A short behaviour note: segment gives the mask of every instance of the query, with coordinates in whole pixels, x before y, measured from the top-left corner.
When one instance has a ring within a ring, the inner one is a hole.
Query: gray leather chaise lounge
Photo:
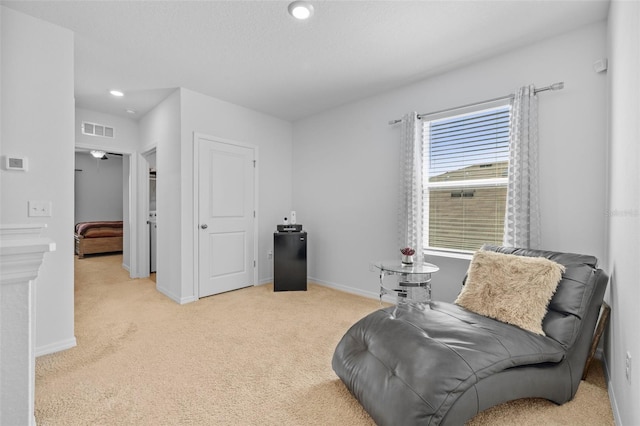
[[[333,369],[378,425],[460,425],[481,411],[506,401],[528,397],[541,397],[562,405],[573,398],[579,385],[608,280],[607,275],[597,267],[597,260],[594,256],[490,246],[485,246],[482,250],[520,256],[549,259],[565,267],[562,276],[543,316],[541,335],[473,312],[454,303],[432,302],[424,309],[409,305],[381,309],[365,317],[351,327],[336,347],[332,362]]]

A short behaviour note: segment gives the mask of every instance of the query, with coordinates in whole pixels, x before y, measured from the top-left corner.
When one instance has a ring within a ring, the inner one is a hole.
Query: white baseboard
[[[357,295],[376,300],[380,300],[380,296],[379,292],[368,291],[355,288],[314,278],[309,276],[308,280],[323,286],[331,288],[348,293]],[[394,303],[398,300],[390,295],[384,295],[382,298],[383,301],[391,303]]]
[[[187,297],[182,297],[178,303],[183,304],[191,303],[197,301],[199,298],[196,296],[191,296]]]
[[[361,296],[372,299],[379,300],[380,297],[378,292],[367,291],[331,282],[318,279],[308,276],[306,281],[313,283],[326,287],[332,288],[344,292]],[[258,285],[270,284],[273,283],[273,277],[260,280]],[[387,302],[394,303],[396,302],[396,299],[388,295],[384,295],[382,299]]]
[[[599,357],[602,361],[605,378],[607,384],[607,388],[611,406],[614,418],[614,422],[617,426],[622,424],[620,415],[615,395],[614,389],[612,385],[610,371],[608,363],[608,359],[604,356],[604,352],[600,347],[596,352],[596,357]]]
[[[73,338],[53,343],[46,345],[36,347],[35,352],[36,357],[53,353],[69,349],[77,346],[77,342],[75,336]]]
[[[198,297],[196,296],[181,297],[170,292],[170,291],[159,286],[156,286],[156,290],[158,291],[169,298],[175,302],[179,304],[185,304],[193,302],[198,300]]]

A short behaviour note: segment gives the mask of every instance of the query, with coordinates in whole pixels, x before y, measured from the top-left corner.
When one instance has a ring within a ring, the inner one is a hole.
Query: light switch
[[[52,217],[52,205],[51,201],[28,201],[28,217]]]

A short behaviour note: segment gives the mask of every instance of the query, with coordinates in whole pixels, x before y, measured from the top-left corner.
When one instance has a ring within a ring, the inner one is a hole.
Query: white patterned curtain
[[[504,228],[504,238],[503,242],[504,246],[527,248],[539,248],[540,242],[540,221],[538,183],[538,126],[537,99],[534,86],[530,85],[521,88],[516,92],[512,106],[510,130],[508,178],[508,187]]]
[[[402,117],[400,168],[399,232],[399,248],[412,247],[421,257],[422,249],[422,234],[423,230],[422,217],[423,198],[422,177],[422,127],[415,111]]]

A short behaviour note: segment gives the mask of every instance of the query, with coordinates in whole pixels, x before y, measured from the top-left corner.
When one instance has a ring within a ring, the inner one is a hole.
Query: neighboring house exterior
[[[430,190],[429,205],[429,246],[438,248],[461,249],[472,251],[476,250],[485,243],[502,244],[507,185],[491,186],[447,187]],[[430,182],[436,182],[470,180],[493,178],[503,178],[507,176],[508,160],[499,162],[479,164],[444,173],[430,178]]]

